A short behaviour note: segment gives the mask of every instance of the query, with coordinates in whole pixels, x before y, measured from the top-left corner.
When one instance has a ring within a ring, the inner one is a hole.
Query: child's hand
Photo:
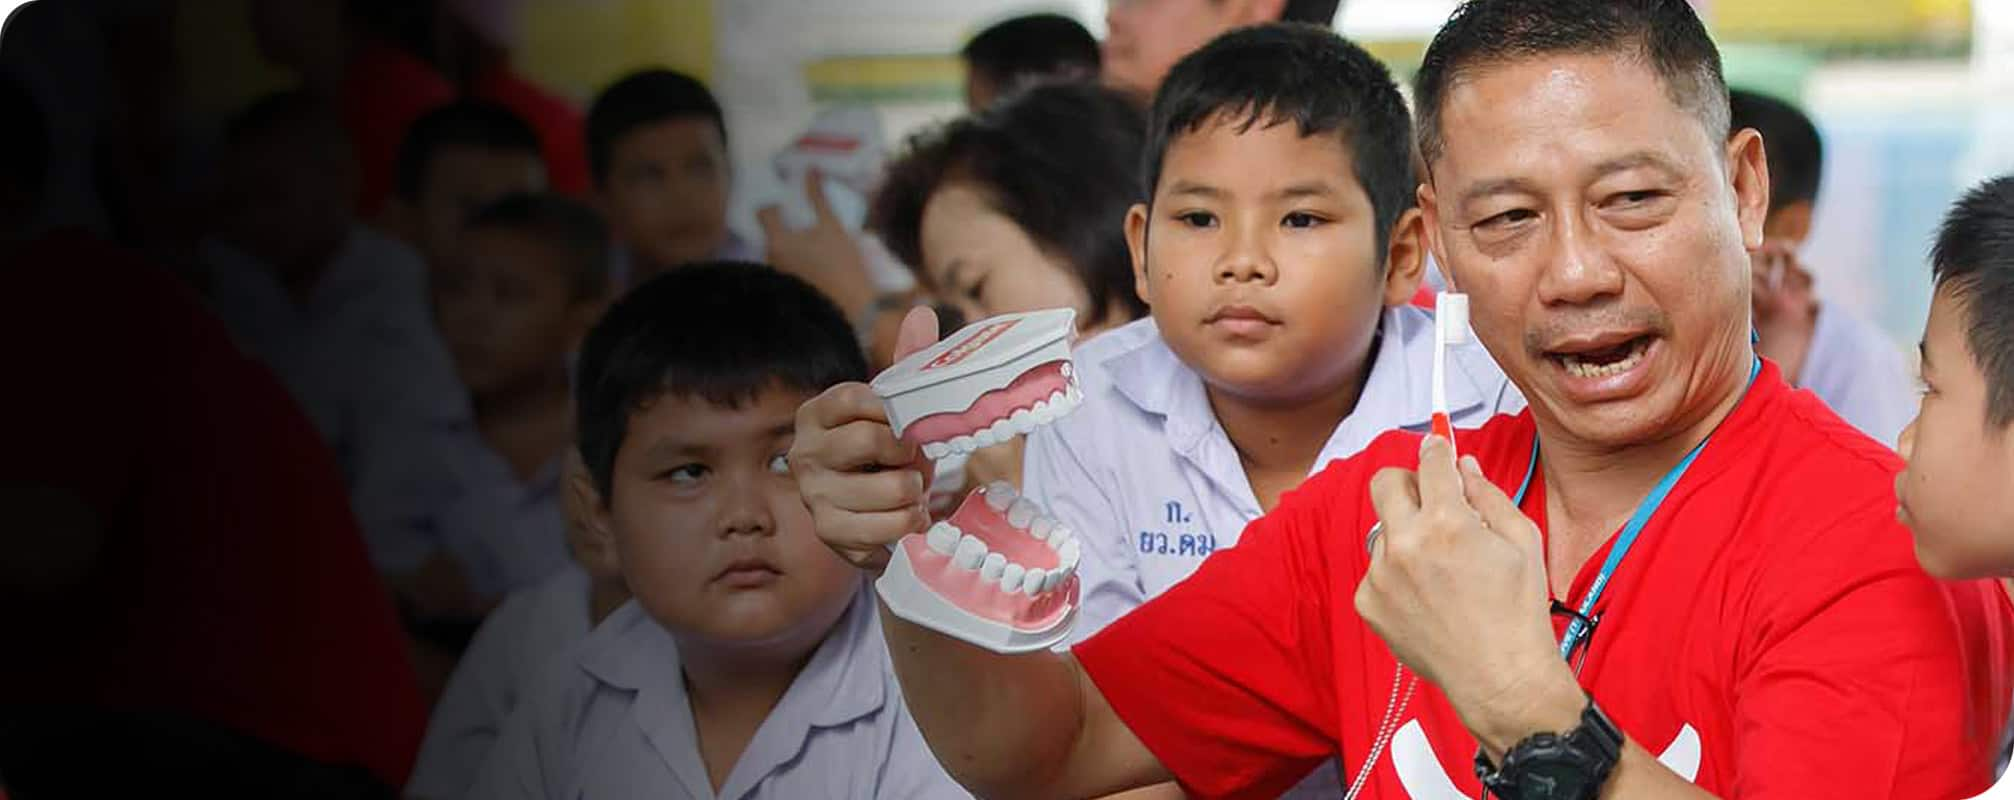
[[[931,521],[926,504],[933,467],[916,445],[898,441],[888,423],[883,403],[865,383],[848,383],[835,386],[803,405],[797,412],[795,439],[787,458],[804,502],[812,514],[817,535],[829,547],[855,565],[878,573],[888,563],[889,547],[905,535],[925,530]],[[937,341],[936,315],[927,308],[917,308],[904,318],[895,354],[898,360]]]
[[[766,240],[766,258],[772,266],[803,279],[827,295],[849,316],[860,314],[873,300],[876,293],[858,245],[840,220],[825,196],[822,176],[814,170],[807,172],[804,189],[815,213],[815,224],[805,229],[792,229],[783,221],[780,207],[770,205],[756,212]]]
[[[1778,241],[1768,241],[1752,254],[1752,301],[1755,327],[1759,337],[1758,352],[1776,363],[1787,381],[1797,384],[1814,335],[1818,306],[1811,274],[1798,258],[1793,245]]]

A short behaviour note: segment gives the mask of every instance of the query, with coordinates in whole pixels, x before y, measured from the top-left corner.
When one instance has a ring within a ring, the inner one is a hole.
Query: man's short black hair
[[[1624,53],[1641,60],[1659,77],[1671,102],[1699,116],[1712,142],[1724,141],[1728,132],[1728,103],[1720,56],[1704,25],[1685,0],[1466,0],[1432,39],[1415,76],[1415,96],[1421,152],[1430,170],[1441,153],[1440,113],[1448,90],[1471,70],[1495,64],[1546,55]]]
[[[1952,208],[1940,228],[1930,256],[1936,289],[1948,292],[1965,307],[1967,347],[1987,382],[1988,422],[1998,428],[2014,422],[2014,174],[1993,178],[1965,194]]]
[[[725,145],[727,136],[724,114],[715,97],[702,82],[689,75],[669,69],[654,68],[635,72],[617,81],[599,94],[590,107],[586,122],[587,149],[593,178],[598,185],[606,182],[617,141],[637,128],[682,118],[702,118],[712,120]]]
[[[868,225],[899,260],[922,274],[921,223],[927,201],[943,184],[966,181],[984,194],[992,206],[1026,232],[1045,251],[1063,259],[1086,288],[1092,310],[1084,325],[1102,324],[1107,310],[1116,304],[1129,320],[1146,314],[1146,307],[1133,290],[1132,268],[1122,223],[1128,208],[1140,199],[1138,170],[1145,129],[1142,114],[1127,98],[1111,90],[1087,84],[1040,85],[973,116],[964,117],[912,137],[901,155],[891,162],[869,212]]]
[[[814,394],[841,382],[866,380],[868,368],[846,316],[818,290],[800,279],[756,263],[698,262],[656,275],[628,292],[608,310],[586,337],[576,370],[576,440],[588,473],[605,500],[609,497],[616,454],[627,432],[631,415],[664,396],[697,398],[724,408],[739,408],[772,388]]]
[[[1287,0],[1278,21],[1289,22],[1307,23],[1326,27],[1332,27],[1340,4],[1340,0]]]
[[[1042,13],[1015,17],[990,26],[972,38],[959,53],[972,72],[981,76],[1004,92],[1012,91],[1027,82],[1052,77],[1079,75],[1088,78],[1098,74],[1101,62],[1098,42],[1080,23],[1062,14]]]
[[[499,199],[475,213],[467,223],[467,230],[500,229],[518,232],[548,243],[562,252],[568,261],[569,281],[576,299],[597,298],[606,293],[609,286],[610,247],[608,230],[596,211],[581,203],[553,193],[515,193]]]
[[[424,114],[410,125],[400,143],[395,162],[395,188],[401,198],[412,202],[420,199],[429,166],[443,151],[458,148],[524,153],[542,159],[540,139],[529,123],[506,107],[486,101],[466,99],[446,104]]]
[[[1795,106],[1782,100],[1754,91],[1730,88],[1730,130],[1755,129],[1761,134],[1766,154],[1770,184],[1769,212],[1773,213],[1798,202],[1815,202],[1820,186],[1823,161],[1823,148],[1820,134],[1811,119]]]
[[[1145,194],[1150,202],[1159,181],[1166,152],[1175,139],[1222,120],[1241,126],[1237,130],[1294,123],[1302,136],[1333,135],[1349,152],[1355,178],[1373,205],[1378,261],[1382,263],[1390,232],[1402,213],[1415,204],[1416,177],[1413,171],[1410,118],[1401,95],[1385,66],[1357,45],[1328,30],[1307,24],[1273,23],[1229,31],[1176,63],[1154,97],[1143,164]]]

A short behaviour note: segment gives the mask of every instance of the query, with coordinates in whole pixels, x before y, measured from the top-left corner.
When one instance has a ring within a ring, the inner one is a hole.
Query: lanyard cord
[[[1719,425],[1671,468],[1637,507],[1635,511],[1619,532],[1607,558],[1588,591],[1560,643],[1561,658],[1568,658],[1588,632],[1588,620],[1614,573],[1637,539],[1671,491],[1717,432]],[[1534,477],[1539,459],[1539,440],[1535,435],[1526,473],[1513,499],[1514,505],[1521,508]],[[1761,363],[1758,357],[1753,362],[1744,395],[1759,374]]]

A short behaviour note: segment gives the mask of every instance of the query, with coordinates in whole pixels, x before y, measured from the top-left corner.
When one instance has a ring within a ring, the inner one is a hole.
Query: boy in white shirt
[[[1332,460],[1352,455],[1385,430],[1429,424],[1433,318],[1409,303],[1419,286],[1425,251],[1414,195],[1409,115],[1386,69],[1358,47],[1323,29],[1271,25],[1228,33],[1177,63],[1156,95],[1149,126],[1147,204],[1132,207],[1126,222],[1138,290],[1152,314],[1079,347],[1075,361],[1086,400],[1078,411],[1030,435],[1024,467],[1024,491],[1070,528],[1083,533],[1082,606],[1072,638],[1078,642],[1191,574],[1213,551],[1234,546],[1247,523],[1274,507],[1284,493]],[[1477,426],[1493,414],[1522,409],[1522,399],[1479,345],[1449,351],[1448,406],[1457,427]],[[1330,762],[1296,791],[1334,797],[1341,788]]]
[[[938,765],[906,710],[880,633],[876,602],[864,577],[819,542],[785,460],[799,404],[830,385],[866,379],[866,364],[843,314],[807,283],[763,266],[703,261],[653,277],[620,299],[587,337],[576,382],[578,447],[594,489],[586,535],[608,546],[634,597],[545,669],[506,724],[469,796],[484,798],[930,798],[966,796]]]

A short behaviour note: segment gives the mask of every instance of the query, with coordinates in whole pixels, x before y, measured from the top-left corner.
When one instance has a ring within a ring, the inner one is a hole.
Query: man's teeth
[[[1074,410],[1082,401],[1082,395],[1076,384],[1072,382],[1029,408],[1019,409],[979,430],[944,441],[923,444],[924,456],[934,460],[950,456],[967,454],[975,450],[1008,442],[1017,436],[1027,435],[1037,428],[1050,423]]]
[[[1571,375],[1582,378],[1592,378],[1605,377],[1624,373],[1639,364],[1648,347],[1648,339],[1639,339],[1631,345],[1630,351],[1621,359],[1607,364],[1594,364],[1586,362],[1576,355],[1561,355],[1559,359],[1564,369]]]
[[[949,521],[936,522],[924,533],[930,550],[949,557],[955,568],[977,572],[979,580],[993,585],[1000,591],[1034,597],[1054,590],[1073,576],[1081,560],[1081,546],[1069,529],[1052,518],[1042,515],[1032,502],[1020,497],[1005,482],[995,482],[986,486],[988,504],[999,510],[998,504],[1007,506],[1011,524],[1048,545],[1056,554],[1056,565],[1050,568],[1032,567],[1010,561],[1003,552],[992,551],[983,538],[964,533]],[[1024,512],[1032,516],[1027,525],[1012,521],[1015,512]],[[1009,498],[1001,504],[998,497]]]

